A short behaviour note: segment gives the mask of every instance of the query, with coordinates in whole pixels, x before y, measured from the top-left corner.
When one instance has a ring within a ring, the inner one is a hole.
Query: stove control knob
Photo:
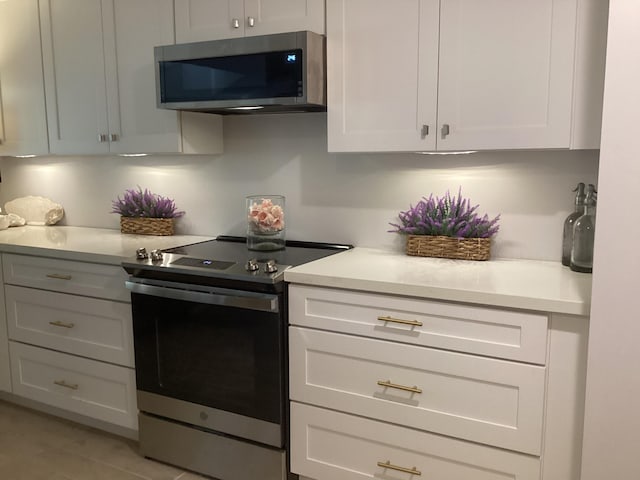
[[[143,248],[138,248],[136,251],[136,258],[139,260],[143,260],[148,258],[148,254],[146,250],[146,248],[142,247]]]
[[[155,249],[151,251],[150,256],[152,262],[162,261],[163,257],[162,251],[158,249]]]
[[[246,264],[245,267],[247,271],[252,272],[259,270],[259,265],[257,259],[253,258],[255,259],[249,259]]]
[[[272,273],[277,272],[278,268],[275,260],[268,260],[265,264],[265,265],[264,269],[266,273]]]

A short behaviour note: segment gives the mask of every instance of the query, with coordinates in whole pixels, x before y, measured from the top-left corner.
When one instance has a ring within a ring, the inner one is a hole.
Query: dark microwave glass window
[[[287,97],[302,96],[302,49],[245,55],[200,59],[160,62],[161,101],[165,103],[247,99]]]
[[[282,364],[284,356],[282,342],[281,320],[277,314],[154,297],[138,294],[132,294],[137,389],[276,423],[281,421],[283,373]]]

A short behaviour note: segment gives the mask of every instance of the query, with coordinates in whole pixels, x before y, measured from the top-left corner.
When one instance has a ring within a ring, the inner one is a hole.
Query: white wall
[[[573,207],[573,189],[577,182],[596,183],[598,164],[598,151],[491,152],[462,156],[443,156],[408,154],[328,154],[326,144],[326,115],[320,113],[224,118],[225,154],[218,156],[157,156],[144,158],[102,157],[57,157],[26,159],[4,158],[1,167],[0,201],[4,202],[23,195],[43,195],[61,203],[66,211],[65,224],[72,225],[118,228],[119,217],[110,213],[112,200],[126,189],[138,185],[174,199],[187,214],[178,224],[179,233],[211,235],[222,234],[244,234],[244,196],[252,194],[284,194],[287,199],[287,238],[348,242],[361,246],[402,248],[401,237],[387,232],[400,211],[431,193],[442,196],[449,188],[454,194],[461,185],[464,194],[491,216],[502,214],[501,230],[496,238],[493,256],[556,260],[560,259],[562,222]]]
[[[640,319],[635,301],[640,293],[640,258],[637,247],[640,236],[640,223],[636,218],[640,177],[640,155],[638,151],[638,134],[640,127],[640,4],[637,0],[618,0],[610,2],[610,13],[605,86],[600,174],[589,347],[582,480],[623,479],[640,479],[640,473],[640,348]]]

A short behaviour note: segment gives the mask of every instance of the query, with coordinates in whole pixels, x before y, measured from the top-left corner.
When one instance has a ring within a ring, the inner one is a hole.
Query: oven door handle
[[[234,292],[234,294],[216,292],[214,290],[203,292],[178,288],[172,288],[169,284],[160,286],[137,282],[129,280],[125,282],[126,288],[135,293],[190,302],[223,306],[277,313],[279,309],[278,295],[263,294],[252,292]]]

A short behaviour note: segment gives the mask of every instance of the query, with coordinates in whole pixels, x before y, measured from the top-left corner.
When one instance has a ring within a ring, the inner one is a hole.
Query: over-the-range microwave
[[[325,37],[321,35],[306,31],[154,47],[155,59],[157,103],[159,108],[223,114],[326,111]]]

